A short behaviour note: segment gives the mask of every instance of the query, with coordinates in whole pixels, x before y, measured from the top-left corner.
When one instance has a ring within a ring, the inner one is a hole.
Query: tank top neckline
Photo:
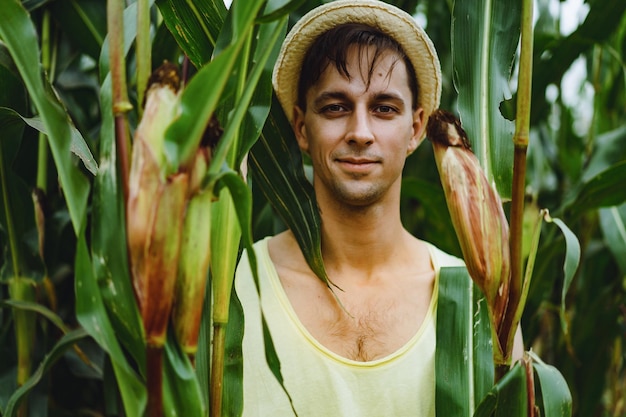
[[[347,366],[364,369],[383,366],[401,358],[418,342],[429,326],[435,326],[435,321],[440,270],[440,266],[437,261],[435,249],[430,243],[426,242],[430,256],[431,263],[435,271],[435,280],[427,314],[416,333],[401,347],[387,356],[370,361],[358,361],[347,358],[334,352],[323,345],[310,333],[302,323],[296,313],[283,287],[275,267],[269,254],[268,244],[269,236],[258,242],[257,249],[263,251],[263,258],[267,258],[268,277],[274,294],[277,298],[290,323],[296,328],[301,336],[324,357]]]

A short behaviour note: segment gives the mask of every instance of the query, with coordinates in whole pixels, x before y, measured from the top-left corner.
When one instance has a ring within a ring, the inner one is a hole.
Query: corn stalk
[[[496,367],[496,383],[507,372],[510,365],[510,352],[512,352],[515,332],[518,327],[524,305],[521,301],[525,296],[522,292],[524,282],[522,245],[523,239],[523,227],[526,175],[526,155],[528,144],[530,125],[530,114],[532,75],[533,36],[533,0],[522,0],[522,6],[521,47],[518,82],[516,128],[513,139],[514,149],[512,196],[510,214],[510,246],[511,268],[511,283],[509,291],[509,301],[501,332],[506,337],[505,348],[508,354],[509,362]]]
[[[35,290],[34,283],[26,277],[22,276],[18,242],[14,226],[10,204],[10,197],[8,193],[8,185],[5,171],[2,147],[0,145],[0,184],[2,188],[2,200],[4,204],[4,208],[10,250],[13,273],[9,283],[9,295],[11,300],[21,302],[35,302]],[[13,311],[14,328],[17,351],[17,373],[16,378],[17,386],[20,387],[25,384],[31,375],[33,350],[35,343],[35,314],[14,306]],[[20,405],[17,416],[24,417],[28,415],[28,404],[25,402]]]
[[[117,143],[121,176],[124,189],[124,201],[128,200],[128,191],[130,139],[128,133],[128,123],[126,114],[133,108],[128,99],[126,76],[126,69],[124,49],[124,20],[123,16],[124,8],[124,0],[107,0],[107,21],[109,37],[109,57],[111,74],[112,92],[113,101],[112,106],[115,123],[115,135]]]

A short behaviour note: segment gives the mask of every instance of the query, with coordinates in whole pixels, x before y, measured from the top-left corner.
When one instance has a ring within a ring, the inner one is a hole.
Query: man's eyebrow
[[[373,94],[373,101],[399,101],[404,102],[404,100],[402,96],[398,94],[391,92],[380,92],[382,93],[377,93]]]
[[[347,93],[337,90],[333,90],[329,91],[325,91],[319,94],[313,101],[313,108],[318,108],[328,101],[331,100],[348,101],[349,97]],[[375,103],[379,102],[390,101],[404,103],[404,99],[401,95],[394,92],[379,92],[371,94],[370,102]]]
[[[340,100],[345,101],[348,97],[346,93],[341,91],[324,91],[316,97],[313,102],[314,107],[318,107],[326,101],[331,100]]]

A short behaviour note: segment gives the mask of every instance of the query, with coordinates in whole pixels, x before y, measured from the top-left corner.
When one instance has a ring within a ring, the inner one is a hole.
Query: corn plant
[[[251,248],[249,192],[238,169],[259,131],[269,107],[251,115],[246,111],[252,106],[262,106],[268,94],[256,95],[257,85],[269,85],[268,76],[286,22],[280,3],[238,2],[228,12],[222,3],[203,4],[204,23],[205,35],[212,39],[204,46],[206,61],[192,62],[198,72],[180,88],[181,80],[173,64],[161,66],[155,75],[156,82],[146,89],[144,71],[139,72],[135,91],[127,80],[126,54],[137,38],[135,60],[142,69],[150,59],[144,44],[150,35],[149,15],[152,2],[138,2],[126,8],[121,0],[107,2],[108,35],[100,56],[102,124],[100,138],[100,158],[94,181],[92,216],[88,226],[85,217],[86,199],[67,200],[76,236],[75,276],[77,297],[76,314],[79,323],[110,357],[110,364],[126,415],[204,415],[208,409],[211,415],[221,415],[225,335],[234,267],[237,260],[241,234],[247,247]],[[56,121],[63,129],[50,140],[69,158],[70,132],[80,146],[85,141],[71,124],[58,99],[44,92],[38,65],[29,74],[25,69],[36,60],[37,42],[35,35],[29,39],[30,57],[19,53],[18,42],[24,42],[20,29],[36,35],[25,9],[17,2],[11,2],[5,21],[2,34],[33,98],[37,109],[45,129],[55,127],[50,120]],[[11,416],[41,375],[30,379],[26,367],[17,381],[23,387],[10,398],[6,411]],[[212,351],[208,343],[198,352],[200,325],[207,288],[211,288],[206,323],[215,327]],[[198,13],[198,9],[182,2],[164,2],[160,5],[169,25],[181,24],[174,20],[180,11]],[[73,188],[89,184],[74,164],[66,164],[69,174],[61,178],[66,190],[80,196]],[[202,394],[194,363],[208,367],[205,357],[212,357],[210,380],[202,384],[210,387],[210,401]],[[14,300],[23,301],[29,289],[19,281],[11,287]],[[17,330],[32,329],[16,313]],[[31,344],[18,332],[20,351]],[[227,404],[227,410],[241,406],[240,401]],[[17,309],[22,316],[34,314],[27,309]],[[265,13],[264,24],[254,21]],[[52,356],[41,367],[50,367]],[[209,274],[211,265],[211,285],[206,285]],[[79,180],[64,179],[72,174]],[[167,331],[171,320],[173,332]]]

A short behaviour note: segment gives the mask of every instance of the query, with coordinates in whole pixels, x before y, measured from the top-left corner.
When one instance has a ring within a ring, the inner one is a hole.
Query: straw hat
[[[418,85],[418,95],[417,102],[424,110],[427,117],[439,106],[441,90],[441,74],[439,60],[432,42],[425,32],[410,15],[394,6],[375,0],[338,0],[313,9],[300,19],[285,38],[273,72],[272,82],[278,98],[290,122],[293,122],[293,110],[297,100],[299,78],[303,59],[315,39],[320,35],[338,25],[346,23],[360,23],[376,28],[389,35],[401,46],[415,69]]]

